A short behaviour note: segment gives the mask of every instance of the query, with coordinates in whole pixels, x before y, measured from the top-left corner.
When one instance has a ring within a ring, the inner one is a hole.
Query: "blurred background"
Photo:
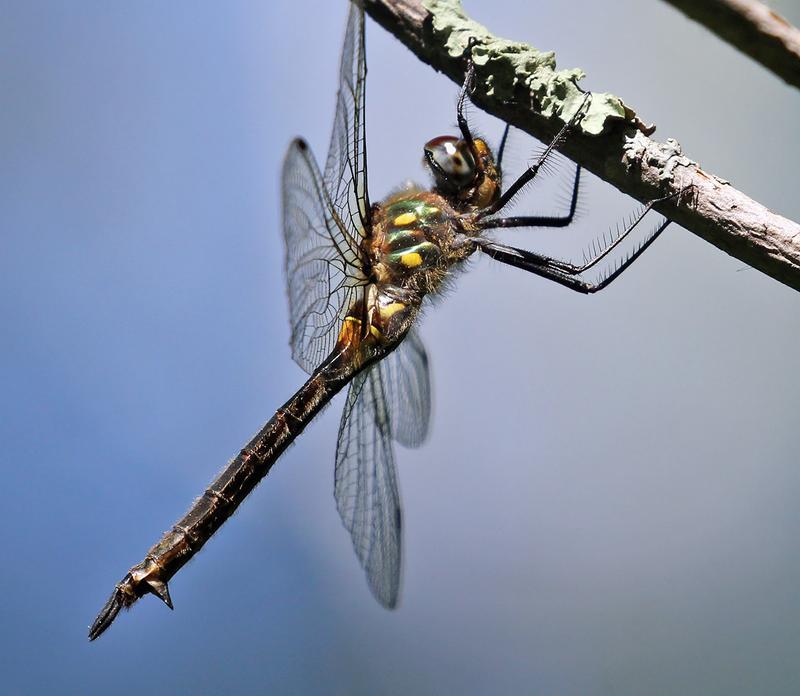
[[[302,133],[323,162],[333,111],[346,2],[53,2],[0,2],[0,433],[3,477],[0,660],[4,694],[68,693],[521,694],[791,694],[800,682],[800,472],[798,457],[800,295],[674,226],[609,290],[588,298],[483,257],[425,317],[421,331],[431,358],[435,398],[432,434],[423,448],[396,452],[405,514],[404,575],[400,608],[387,613],[372,599],[331,496],[335,442],[343,396],[310,427],[224,529],[171,583],[175,613],[147,597],[92,645],[85,631],[116,582],[184,511],[218,471],[306,378],[289,356],[278,173],[288,140]],[[560,67],[584,67],[584,88],[617,93],[702,165],[789,219],[800,219],[797,177],[799,93],[661,1],[540,3],[465,1],[466,11],[497,34],[556,51]],[[375,201],[407,178],[422,180],[421,145],[454,127],[457,89],[368,19],[367,123],[371,195]],[[557,239],[572,256],[637,205],[597,180],[587,183],[580,222]],[[496,143],[503,125],[472,110],[477,129]],[[771,3],[797,25],[800,11],[792,0]],[[539,232],[518,233],[513,242],[539,249]],[[535,144],[514,150],[523,166]]]

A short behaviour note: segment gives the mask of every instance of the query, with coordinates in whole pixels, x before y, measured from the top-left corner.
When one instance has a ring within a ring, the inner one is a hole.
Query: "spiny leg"
[[[506,123],[500,143],[498,147],[495,162],[498,171],[502,172],[502,163],[505,149],[510,129],[510,124]]]
[[[639,224],[655,204],[683,195],[685,188],[678,192],[649,202],[642,211],[624,231],[582,264],[578,265],[543,255],[493,242],[482,238],[477,238],[473,241],[486,254],[497,260],[556,282],[578,292],[589,294],[597,292],[605,288],[635,261],[657,238],[669,224],[669,219],[664,222],[626,259],[613,271],[596,282],[585,281],[580,275],[596,265],[624,240]]]
[[[649,201],[640,212],[616,238],[612,237],[606,246],[595,252],[594,256],[586,259],[583,264],[579,265],[553,259],[550,263],[560,270],[573,275],[579,275],[593,267],[602,260],[622,242],[643,220],[652,209],[654,205],[676,198],[680,198],[686,190],[682,188],[680,191]],[[639,255],[666,227],[669,221],[665,222],[652,234],[634,254]]]
[[[567,133],[578,121],[583,116],[585,108],[591,98],[591,92],[589,92],[575,113],[564,125],[550,143],[540,155],[535,163],[528,168],[500,197],[496,202],[480,211],[475,218],[479,221],[484,219],[500,210],[511,201],[522,188],[534,179],[545,162],[550,155],[564,139]],[[496,226],[487,224],[487,228]],[[580,175],[576,172],[576,177]]]
[[[664,221],[640,247],[615,270],[597,282],[586,281],[572,271],[563,270],[554,260],[546,256],[480,239],[477,244],[482,251],[498,261],[521,269],[551,280],[571,289],[584,294],[592,294],[605,288],[635,261],[655,240],[668,225],[670,221]]]
[[[473,60],[471,58],[471,47],[476,42],[472,38],[468,44],[467,53],[468,57],[465,78],[460,91],[457,104],[457,122],[462,135],[463,139],[472,150],[473,144],[473,137],[465,113],[465,105],[469,97],[469,93],[473,91],[475,80],[475,68]]]
[[[538,158],[536,163],[527,169],[501,197],[497,202],[480,213],[477,220],[481,220],[487,216],[502,209],[523,187],[533,179],[555,148],[560,144],[567,132],[583,115],[585,106],[592,99],[589,91],[574,115],[561,129],[545,150]],[[497,219],[485,227],[564,227],[571,224],[576,210],[580,184],[581,166],[576,165],[568,214],[563,216],[522,216]],[[471,57],[471,50],[476,41],[471,37],[467,49],[467,67],[464,81],[461,88],[457,104],[457,121],[464,141],[471,147],[473,142],[473,138],[465,112],[465,105],[475,85],[475,64]],[[502,171],[502,162],[507,141],[510,125],[506,124],[497,154],[496,165],[498,171]]]
[[[572,222],[576,211],[580,188],[581,170],[581,165],[576,165],[569,205],[569,209],[566,215],[538,216],[518,216],[488,219],[484,218],[479,221],[481,229],[498,228],[527,227],[541,227],[556,228],[569,226]]]

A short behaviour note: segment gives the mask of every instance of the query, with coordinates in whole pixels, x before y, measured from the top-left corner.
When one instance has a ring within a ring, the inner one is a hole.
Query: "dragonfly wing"
[[[365,126],[365,97],[366,69],[364,27],[364,12],[359,2],[350,2],[350,9],[340,65],[336,113],[325,168],[324,179],[332,198],[337,213],[354,232],[359,231],[362,235],[370,229],[369,220],[370,209],[367,185],[367,168]]]
[[[285,158],[282,175],[283,195],[283,228],[286,250],[286,268],[290,315],[292,357],[305,371],[312,372],[333,349],[341,323],[348,310],[361,296],[366,280],[362,272],[363,236],[369,228],[369,207],[366,179],[366,148],[364,136],[364,84],[366,75],[363,9],[355,3],[351,5],[341,61],[336,113],[324,175],[320,171],[307,144],[299,139],[292,142]]]
[[[425,441],[429,430],[431,407],[431,392],[428,357],[424,345],[416,331],[412,328],[398,347],[392,353],[379,363],[379,367],[391,415],[392,435],[395,440],[406,447],[417,447]]]
[[[283,227],[286,249],[285,259],[290,316],[292,357],[307,372],[312,372],[332,350],[345,313],[362,291],[365,281],[361,268],[359,246],[341,220],[334,215],[332,203],[312,154],[305,141],[295,140],[290,145],[283,165]]]
[[[336,456],[334,493],[338,510],[345,526],[350,533],[356,554],[365,570],[371,591],[381,604],[388,608],[395,608],[398,598],[401,562],[401,511],[391,438],[391,424],[380,367],[376,365],[355,378],[350,386],[340,426]]]

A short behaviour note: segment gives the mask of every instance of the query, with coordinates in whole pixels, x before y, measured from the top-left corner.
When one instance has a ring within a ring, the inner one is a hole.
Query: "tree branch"
[[[675,193],[675,199],[656,205],[658,211],[741,261],[800,291],[800,225],[776,214],[739,191],[723,179],[702,170],[698,164],[682,154],[679,144],[670,139],[663,143],[648,138],[654,127],[646,127],[631,108],[614,95],[594,93],[589,111],[559,150],[626,194],[644,202]],[[547,142],[575,112],[583,98],[575,82],[584,76],[578,69],[556,71],[554,54],[539,52],[529,46],[493,37],[488,30],[465,16],[458,0],[362,0],[368,14],[423,60],[461,85],[465,71],[464,55],[471,39],[477,78],[472,99],[480,108]],[[677,195],[691,186],[691,196]]]
[[[776,74],[789,84],[800,88],[800,30],[758,0],[665,0],[694,20],[704,25],[711,31]]]

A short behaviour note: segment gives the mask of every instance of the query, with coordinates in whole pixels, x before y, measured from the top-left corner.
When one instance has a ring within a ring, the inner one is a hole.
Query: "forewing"
[[[334,493],[338,510],[345,526],[350,533],[356,554],[365,570],[371,591],[381,604],[388,608],[395,608],[398,597],[401,561],[401,514],[391,438],[391,423],[381,376],[380,365],[376,365],[356,377],[350,386],[340,426],[336,457]]]
[[[392,437],[403,446],[416,447],[422,444],[427,436],[429,429],[431,406],[431,393],[428,358],[425,348],[416,331],[412,328],[398,347],[379,363],[379,367],[389,407]]]
[[[341,59],[336,111],[324,176],[319,170],[306,144],[298,139],[291,144],[284,163],[283,178],[283,223],[286,248],[286,267],[290,312],[292,356],[306,372],[312,372],[333,349],[341,322],[348,310],[355,302],[365,283],[362,270],[363,237],[369,229],[369,206],[366,178],[366,149],[364,129],[364,92],[366,72],[364,49],[364,17],[361,5],[353,1],[350,8]]]
[[[364,109],[366,69],[364,31],[364,13],[359,1],[350,3],[350,9],[340,65],[336,112],[323,179],[329,190],[338,216],[343,220],[354,237],[364,234],[369,231],[369,201],[367,185],[367,171]]]
[[[312,154],[306,143],[299,139],[292,142],[285,157],[282,176],[283,192],[283,228],[286,251],[286,270],[291,332],[292,358],[307,372],[312,372],[333,349],[342,319],[366,282],[361,270],[359,240],[353,238],[347,225],[339,218]]]

